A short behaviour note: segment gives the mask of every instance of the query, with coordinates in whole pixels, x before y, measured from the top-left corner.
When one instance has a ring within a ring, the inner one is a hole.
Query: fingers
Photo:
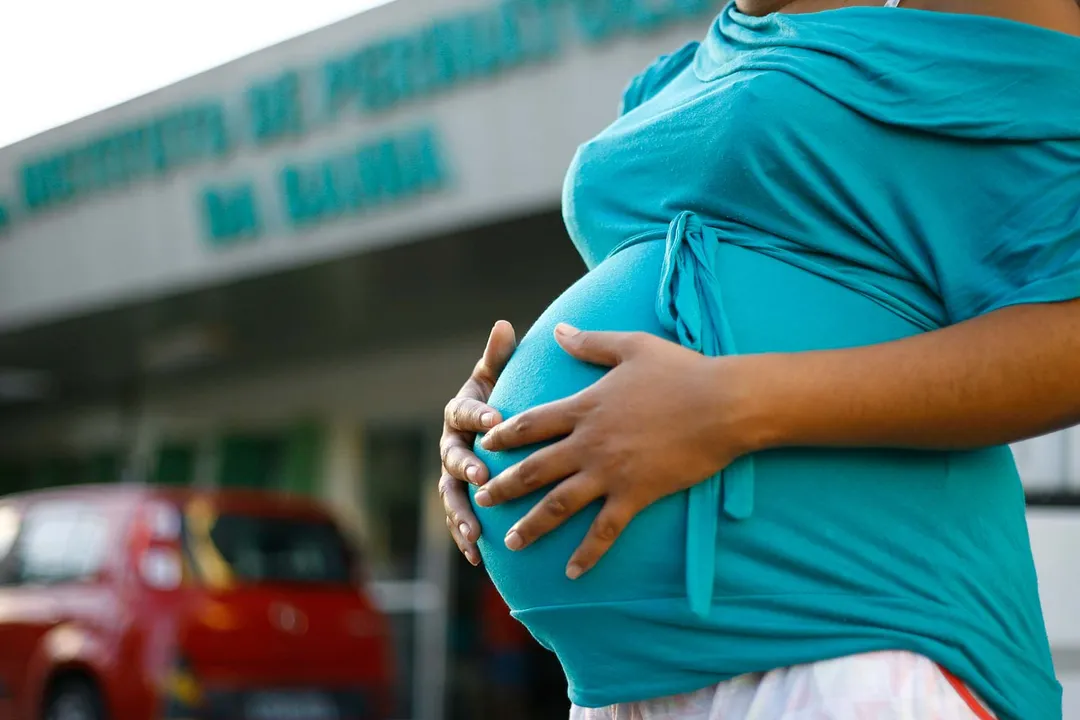
[[[473,440],[476,433],[489,429],[501,420],[501,414],[480,401],[458,396],[449,402],[444,411],[444,432],[440,442],[440,454],[445,471],[459,480],[480,485],[488,479],[488,471],[473,451]]]
[[[571,476],[579,469],[577,454],[569,441],[565,440],[538,450],[522,461],[508,468],[495,478],[484,484],[474,497],[477,505],[488,507],[500,504],[526,495],[538,489]]]
[[[471,444],[466,442],[466,438],[455,432],[444,432],[440,445],[440,454],[444,471],[457,480],[480,486],[488,480],[488,471],[486,467],[473,452]]]
[[[447,516],[446,521],[446,526],[455,544],[464,557],[475,567],[479,565],[475,558],[476,556],[472,553],[467,542],[462,537],[460,532],[453,524],[451,519]]]
[[[444,468],[448,473],[459,480],[479,484],[487,479],[487,470],[472,451],[472,443],[477,433],[484,432],[501,422],[501,414],[484,402],[489,396],[504,366],[516,347],[516,339],[512,325],[500,320],[493,328],[483,355],[475,367],[472,375],[455,398],[448,403],[444,410],[444,431],[440,443],[440,453]]]
[[[566,520],[580,511],[602,495],[602,485],[583,474],[577,474],[561,483],[550,492],[508,531],[504,541],[507,548],[514,551],[523,549],[534,543],[540,538],[563,524]]]
[[[593,568],[612,546],[638,512],[624,503],[608,500],[594,520],[588,534],[572,556],[566,568],[566,576],[573,581]]]
[[[480,562],[480,556],[476,544],[480,534],[479,524],[472,511],[464,485],[459,480],[445,473],[441,478],[438,485],[446,516],[447,526],[458,548],[472,565],[477,566]]]
[[[481,442],[483,448],[490,451],[497,451],[534,444],[569,434],[573,431],[578,415],[580,398],[575,396],[536,407],[497,425],[485,435]]]
[[[449,402],[444,410],[444,421],[447,427],[460,431],[473,433],[482,432],[501,420],[498,412],[485,403],[506,364],[516,347],[516,338],[512,327],[507,321],[498,321],[493,328],[483,355],[475,366],[472,374],[453,400]]]
[[[504,367],[516,348],[516,335],[510,322],[499,320],[493,327],[482,357],[475,367],[471,379],[478,383],[482,391],[482,399],[486,400],[495,384]]]
[[[613,367],[626,359],[637,346],[649,336],[639,333],[581,331],[563,322],[555,327],[555,339],[566,352],[577,359],[590,363],[607,367]]]
[[[439,445],[444,472],[438,486],[443,501],[447,526],[455,543],[471,564],[479,565],[480,557],[476,544],[480,534],[479,524],[472,510],[463,481],[481,484],[487,480],[488,471],[472,451],[472,442],[477,433],[486,431],[501,422],[501,415],[485,403],[507,362],[516,348],[516,337],[511,323],[500,321],[493,326],[483,355],[474,368],[472,375],[455,398],[448,403],[444,411],[444,431]]]
[[[477,399],[465,396],[459,396],[452,399],[444,408],[444,424],[448,429],[470,434],[484,432],[498,424],[503,419],[498,411]]]

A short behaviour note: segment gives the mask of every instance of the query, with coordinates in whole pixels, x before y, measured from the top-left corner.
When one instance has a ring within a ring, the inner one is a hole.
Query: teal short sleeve
[[[1045,168],[1043,174],[1030,174],[1026,187],[1003,177],[1011,192],[1010,202],[1002,203],[999,197],[972,201],[985,220],[983,234],[959,238],[940,249],[934,263],[941,278],[943,295],[951,321],[958,322],[1014,305],[1059,302],[1080,298],[1080,200],[1080,141],[1050,143],[1037,152],[1026,150],[1026,160],[1036,161]]]
[[[641,73],[632,79],[624,90],[619,111],[620,116],[636,108],[651,98],[676,76],[693,58],[699,46],[698,41],[688,43],[674,53],[662,55]]]

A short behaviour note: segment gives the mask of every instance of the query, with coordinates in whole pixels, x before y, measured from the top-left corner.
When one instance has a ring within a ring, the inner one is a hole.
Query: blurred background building
[[[139,482],[281,489],[322,497],[365,543],[381,603],[396,619],[403,683],[403,718],[472,717],[493,683],[505,685],[497,702],[566,706],[559,669],[525,639],[482,619],[500,614],[482,573],[469,569],[452,553],[435,487],[441,407],[467,376],[495,319],[506,317],[523,330],[583,269],[560,223],[561,179],[576,147],[613,119],[625,82],[658,55],[701,35],[722,3],[711,0],[398,0],[0,151],[0,492],[86,482]],[[1032,530],[1058,666],[1073,703],[1080,702],[1080,625],[1073,605],[1080,588],[1070,555],[1080,534],[1069,506],[1080,486],[1080,434],[1072,431],[1018,445],[1017,452],[1033,498]],[[528,646],[528,681],[510,672],[492,681],[490,657]]]

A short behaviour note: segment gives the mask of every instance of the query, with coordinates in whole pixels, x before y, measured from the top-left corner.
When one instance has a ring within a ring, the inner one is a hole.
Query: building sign
[[[281,153],[280,142],[296,139],[327,125],[376,114],[557,57],[573,39],[590,45],[634,33],[645,33],[716,10],[719,0],[503,0],[488,7],[461,12],[323,59],[312,67],[284,69],[278,76],[258,80],[236,99],[204,98],[23,162],[16,176],[17,197],[11,202],[0,201],[0,234],[14,219],[24,221],[89,200],[102,193],[149,182],[197,165],[226,160],[242,146]],[[283,215],[280,226],[299,230],[338,217],[391,206],[446,187],[451,169],[437,129],[426,124],[384,137],[363,138],[334,156],[286,163],[272,183],[277,197],[265,204],[256,191],[262,184],[229,180],[205,189],[195,203],[202,210],[206,238],[216,247],[259,237],[267,226],[263,216],[271,206]]]
[[[103,134],[75,147],[65,148],[46,157],[30,160],[22,165],[18,182],[24,208],[32,215],[87,198],[101,192],[131,185],[156,176],[162,176],[190,165],[211,159],[225,157],[231,149],[225,109],[221,103],[208,101],[171,111],[160,117]]]
[[[431,127],[423,127],[362,144],[345,152],[319,160],[286,165],[280,173],[278,187],[288,225],[298,230],[348,214],[355,215],[389,206],[441,188],[449,177],[437,135]],[[208,188],[203,199],[209,239],[216,245],[258,238],[263,228],[260,209],[252,184],[246,183],[232,186]]]

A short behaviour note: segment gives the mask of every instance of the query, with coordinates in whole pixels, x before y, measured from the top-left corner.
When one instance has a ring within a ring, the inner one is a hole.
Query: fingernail
[[[459,526],[459,530],[463,538],[471,541],[469,536],[471,531],[469,527],[466,523],[460,523]]]
[[[479,565],[480,560],[473,551],[466,551],[465,555],[467,560],[471,565],[475,567]]]
[[[476,482],[477,478],[479,474],[479,468],[476,466],[469,466],[466,470],[466,475],[467,479],[471,482]]]
[[[510,531],[506,536],[504,541],[507,548],[512,551],[520,550],[524,545],[523,538],[515,531]]]
[[[558,323],[555,329],[555,332],[560,335],[567,337],[575,335],[578,332],[576,328],[566,323]]]
[[[485,427],[490,428],[494,426],[495,422],[495,417],[494,413],[487,412],[481,415],[481,424]]]
[[[492,433],[488,433],[481,438],[480,443],[481,447],[487,450],[490,450],[493,442],[491,439],[494,435]]]
[[[482,507],[489,507],[492,503],[492,499],[490,493],[485,490],[479,490],[474,497],[476,504]]]
[[[566,569],[566,574],[567,578],[571,580],[575,580],[579,578],[583,573],[583,569],[580,565],[576,564],[570,564]]]

